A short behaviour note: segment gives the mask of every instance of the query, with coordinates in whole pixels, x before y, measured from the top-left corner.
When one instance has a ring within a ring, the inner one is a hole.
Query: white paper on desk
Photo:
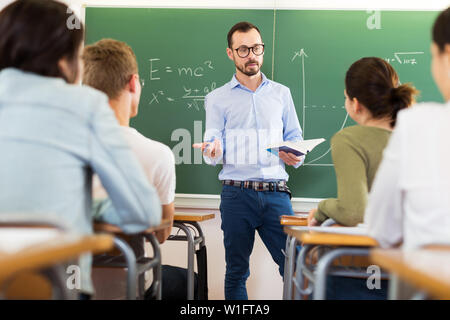
[[[60,236],[61,232],[55,229],[43,228],[0,228],[0,252],[7,253],[11,254],[17,252],[30,246],[37,245],[40,243],[55,239]]]
[[[311,227],[305,226],[286,226],[289,228],[293,230],[300,231],[309,231]]]
[[[368,236],[368,231],[367,226],[347,227],[331,227],[333,226],[326,227],[322,227],[318,226],[320,227],[309,227],[309,231],[313,231],[325,233],[341,234],[348,235],[353,235]]]

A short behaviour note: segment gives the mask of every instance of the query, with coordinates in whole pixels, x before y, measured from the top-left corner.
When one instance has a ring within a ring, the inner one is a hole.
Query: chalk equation
[[[216,88],[216,82],[211,82],[210,86],[206,86],[198,88],[189,88],[183,85],[183,95],[178,97],[170,96],[166,94],[164,90],[158,90],[151,93],[152,97],[148,105],[159,104],[163,102],[175,103],[181,101],[185,102],[188,109],[194,109],[200,111],[201,104],[204,104],[205,96]]]
[[[394,52],[394,57],[384,58],[388,63],[392,64],[396,64],[396,63],[404,65],[417,65],[418,61],[416,56],[424,54],[424,52]]]
[[[173,66],[165,65],[162,63],[160,58],[149,58],[149,75],[150,81],[159,81],[164,75],[181,79],[182,83],[184,81],[190,85],[195,84],[194,80],[203,78],[215,70],[212,60],[207,60],[197,65],[185,65]],[[190,86],[182,84],[180,90],[177,94],[168,93],[164,90],[156,90],[151,93],[151,98],[149,102],[149,105],[159,104],[163,102],[167,103],[178,103],[182,101],[188,109],[200,111],[201,106],[204,105],[205,96],[217,87],[216,82],[211,81],[209,85],[203,86],[205,85]]]

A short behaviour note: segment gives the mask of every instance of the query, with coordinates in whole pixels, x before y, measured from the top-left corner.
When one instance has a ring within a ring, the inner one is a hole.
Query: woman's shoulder
[[[391,131],[386,129],[372,126],[358,125],[353,125],[355,126],[350,126],[343,129],[339,131],[335,134],[333,138],[341,139],[350,138],[358,138],[366,136],[379,135],[390,135]]]
[[[105,108],[108,104],[108,99],[105,94],[88,86],[76,84],[68,84],[61,78],[44,76],[12,68],[9,68],[0,72],[0,93],[2,93],[2,98],[6,101],[16,101],[14,102],[30,105],[44,105],[53,108],[52,111],[58,110],[75,114],[82,115],[91,114],[100,108]]]
[[[360,149],[365,150],[368,148],[376,148],[377,145],[384,146],[388,141],[391,135],[391,131],[385,129],[374,127],[358,125],[347,127],[338,132],[332,137],[331,142],[332,147],[341,147],[344,145],[350,146],[354,149]]]
[[[399,122],[410,121],[418,121],[424,123],[427,121],[437,121],[441,119],[447,119],[450,115],[450,102],[446,103],[446,104],[434,102],[421,102],[423,103],[418,103],[407,109],[405,109],[399,112],[397,117]]]
[[[363,126],[359,125],[354,125],[341,129],[340,131],[336,132],[332,138],[332,141],[340,141],[351,140],[349,141],[356,139],[363,134],[366,134],[367,129]]]
[[[66,84],[61,90],[60,94],[65,95],[68,103],[74,103],[78,104],[81,108],[85,107],[92,111],[94,111],[100,106],[104,105],[108,103],[108,98],[106,94],[98,90],[93,88],[86,85],[76,85]]]

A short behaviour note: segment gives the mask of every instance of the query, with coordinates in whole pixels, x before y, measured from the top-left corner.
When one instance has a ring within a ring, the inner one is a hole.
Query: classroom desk
[[[202,230],[198,222],[206,221],[214,218],[216,214],[210,213],[200,213],[176,212],[174,216],[174,222],[173,226],[184,232],[184,237],[177,234],[169,236],[168,240],[181,241],[187,241],[187,255],[188,259],[187,276],[187,300],[194,300],[194,269],[195,247],[197,245],[199,246],[199,250],[203,248],[206,250],[205,243],[205,238]],[[203,265],[199,266],[203,269],[198,272],[203,272],[203,276],[206,282],[207,276],[207,268],[206,261],[202,261]],[[204,299],[206,298],[199,295],[199,299]]]
[[[407,251],[399,249],[375,249],[370,252],[370,257],[374,264],[377,264],[405,282],[421,290],[438,299],[450,299],[450,246],[437,247]],[[392,299],[397,299],[395,290],[390,297]]]
[[[302,248],[298,256],[296,267],[296,277],[294,283],[296,287],[295,294],[296,300],[302,295],[308,295],[312,293],[315,300],[321,300],[325,299],[326,287],[326,276],[329,274],[345,276],[367,276],[367,273],[356,270],[332,270],[330,273],[330,268],[333,262],[338,258],[345,256],[362,256],[364,257],[369,255],[369,249],[378,245],[374,239],[367,236],[359,235],[335,234],[312,231],[307,227],[285,227],[285,232],[296,239],[303,244]],[[307,256],[313,248],[322,247],[324,246],[331,247],[326,253],[319,257],[315,268],[314,269],[307,264]],[[303,275],[314,284],[314,291],[310,286],[304,290]]]
[[[283,285],[283,300],[289,300],[292,295],[292,279],[293,275],[296,252],[296,248],[298,244],[297,239],[289,234],[287,234],[285,250],[284,252],[285,258],[284,266]],[[283,226],[307,226],[307,214],[298,214],[293,216],[285,215],[280,216],[280,224]]]
[[[139,285],[138,297],[143,298],[145,291],[145,279],[144,275],[146,271],[153,269],[153,279],[156,299],[161,299],[161,254],[159,244],[153,232],[167,228],[171,225],[170,219],[163,219],[159,225],[151,227],[137,234],[126,234],[117,226],[101,222],[94,223],[94,231],[97,233],[105,233],[114,235],[114,243],[118,251],[113,251],[105,255],[94,257],[94,267],[127,268],[127,299],[136,299],[136,279],[138,279]],[[151,245],[153,250],[153,258],[141,257],[137,258],[129,244],[128,244],[132,236],[144,237]]]
[[[10,277],[22,271],[35,270],[44,268],[76,258],[81,254],[87,252],[97,253],[109,251],[113,246],[113,238],[108,235],[93,235],[85,236],[65,232],[48,228],[10,227],[2,227],[0,230],[0,239],[7,238],[11,239],[8,244],[2,240],[0,247],[0,283],[2,283]],[[63,296],[68,296],[66,293],[68,289],[65,286],[62,288]],[[14,238],[9,237],[7,233],[14,233]]]

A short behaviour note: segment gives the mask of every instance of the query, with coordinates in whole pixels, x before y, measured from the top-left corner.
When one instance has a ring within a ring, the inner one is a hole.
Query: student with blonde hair
[[[130,126],[130,118],[137,116],[141,92],[141,85],[136,57],[133,51],[126,43],[112,39],[103,39],[95,43],[85,47],[82,57],[84,62],[83,83],[99,90],[107,94],[110,106],[114,113],[121,127],[122,134],[143,167],[147,179],[157,190],[162,207],[162,217],[173,221],[174,211],[175,183],[175,161],[173,153],[169,147],[159,142],[149,139]],[[107,219],[114,222],[116,216],[116,211],[109,198],[104,201],[98,202],[95,209],[99,219]],[[94,176],[94,199],[105,199],[107,195],[98,178]],[[172,226],[156,232],[156,236],[161,244],[169,237]]]

